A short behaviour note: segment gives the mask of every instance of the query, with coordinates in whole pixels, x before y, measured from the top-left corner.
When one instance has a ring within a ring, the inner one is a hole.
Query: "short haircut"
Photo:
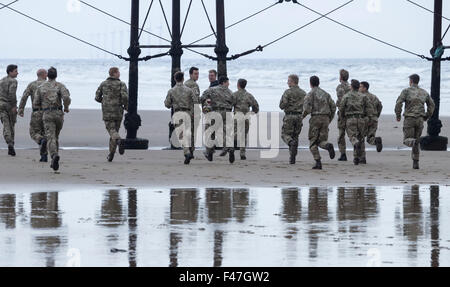
[[[368,82],[364,81],[359,84],[363,86],[368,90],[369,90],[370,86],[370,84]]]
[[[292,74],[287,78],[290,78],[297,86],[299,83],[299,79],[298,75]]]
[[[229,81],[229,78],[226,76],[221,76],[219,79],[219,84],[221,85]]]
[[[360,86],[360,82],[358,80],[354,79],[351,80],[351,85],[352,89],[356,91],[357,90],[358,90]]]
[[[47,74],[47,70],[43,69],[39,69],[37,72],[37,76],[40,77],[41,77]]]
[[[312,76],[310,79],[310,83],[312,87],[318,87],[320,84],[320,80],[318,76]]]
[[[111,77],[118,72],[119,72],[119,68],[115,67],[113,67],[109,69],[109,76],[111,76]]]
[[[50,69],[49,67],[48,74],[48,78],[53,80],[57,78],[57,69],[53,67],[51,67]]]
[[[176,72],[174,76],[175,81],[178,83],[183,81],[184,79],[184,73],[180,71],[178,72]]]
[[[416,74],[414,74],[410,76],[409,75],[409,79],[415,84],[419,84],[420,80],[420,76]]]
[[[189,70],[189,74],[192,75],[195,71],[199,71],[199,68],[195,67],[191,67]]]
[[[9,65],[8,65],[6,70],[7,74],[11,73],[12,72],[18,68],[18,66],[13,64]]]
[[[245,89],[247,85],[247,80],[243,79],[239,79],[238,82],[239,87],[243,89]]]
[[[217,73],[218,74],[216,70],[213,69],[208,72],[210,73],[214,73],[217,77]]]
[[[340,72],[340,76],[343,81],[348,81],[349,77],[349,72],[347,70],[343,69],[341,69]]]

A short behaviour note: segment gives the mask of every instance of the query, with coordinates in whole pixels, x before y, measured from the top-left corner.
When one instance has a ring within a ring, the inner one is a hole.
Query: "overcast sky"
[[[330,15],[330,17],[377,37],[417,53],[429,55],[429,50],[432,45],[432,32],[433,14],[418,8],[404,0],[356,0],[346,7]],[[322,19],[308,27],[269,47],[262,53],[252,54],[253,58],[402,58],[411,56],[363,37],[326,19]],[[78,6],[75,0],[19,0],[12,7],[79,37],[119,54],[126,55],[126,50],[129,44],[129,27],[82,4]],[[106,56],[92,48],[57,33],[7,9],[0,9],[0,53],[3,58],[102,58]],[[270,41],[318,17],[298,5],[283,3],[246,22],[227,30],[227,40],[231,55],[239,53]],[[199,0],[194,0],[182,41],[186,44],[212,32]],[[277,1],[274,0],[226,0],[226,21],[228,25]],[[129,21],[131,0],[87,0],[86,1],[119,17]],[[158,1],[155,0],[146,29],[165,38],[170,38]],[[348,1],[346,0],[303,0],[304,4],[325,13]],[[166,44],[161,40],[144,35],[140,44]],[[215,25],[215,0],[204,0]],[[171,0],[162,0],[170,23],[171,19]],[[144,17],[150,1],[141,0],[141,22]],[[417,2],[433,10],[433,0],[415,0]],[[444,1],[444,15],[450,16],[450,5]],[[184,16],[189,0],[182,0],[182,18]],[[216,40],[212,37],[201,43],[214,44]],[[185,57],[193,58],[197,56],[186,51]],[[5,4],[13,0],[0,0],[0,3]],[[212,50],[205,49],[205,53],[212,54]],[[444,29],[450,23],[444,20]]]

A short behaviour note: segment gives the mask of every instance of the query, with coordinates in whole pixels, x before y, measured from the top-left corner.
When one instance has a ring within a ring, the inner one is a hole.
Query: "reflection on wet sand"
[[[273,266],[366,266],[368,249],[375,248],[380,252],[383,264],[407,266],[450,266],[449,232],[440,231],[450,218],[450,209],[439,204],[450,199],[449,188],[436,186],[426,187],[413,186],[409,188],[326,188],[244,189],[211,188],[203,189],[174,189],[157,193],[147,190],[110,190],[94,196],[90,193],[79,194],[75,192],[54,192],[23,194],[18,198],[16,194],[0,194],[0,265],[14,266],[30,264],[40,266],[65,266],[64,259],[69,248],[87,248],[90,252],[82,253],[84,265],[109,266],[144,266],[157,261],[159,266],[231,266],[235,265],[254,266],[268,265]],[[32,249],[24,251],[15,241],[26,242],[24,238],[30,238]],[[94,240],[96,248],[88,248],[90,240]],[[92,200],[92,205],[75,203]],[[147,248],[155,243],[163,248]],[[69,246],[68,241],[76,241],[76,246]],[[29,255],[30,260],[17,259]],[[68,233],[71,229],[84,231]],[[90,213],[95,220],[89,221]]]

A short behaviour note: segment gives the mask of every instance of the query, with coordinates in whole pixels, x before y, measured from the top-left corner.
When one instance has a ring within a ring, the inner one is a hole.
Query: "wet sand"
[[[372,186],[430,184],[450,185],[450,169],[448,164],[449,152],[422,152],[421,170],[412,170],[410,151],[368,152],[368,164],[355,167],[351,161],[343,163],[325,157],[326,152],[322,152],[324,171],[312,171],[313,160],[309,151],[300,151],[297,164],[293,166],[288,164],[288,150],[282,150],[276,159],[260,159],[260,152],[255,150],[249,151],[247,161],[237,160],[234,165],[229,164],[227,157],[223,158],[216,156],[215,161],[211,163],[206,160],[201,151],[196,151],[196,158],[188,167],[183,164],[184,158],[181,151],[127,151],[124,156],[117,155],[113,164],[106,161],[107,151],[65,150],[61,152],[61,163],[60,172],[55,174],[47,164],[38,163],[38,150],[19,150],[16,158],[11,158],[4,154],[0,155],[1,166],[0,179],[1,192],[15,189],[19,182],[21,187],[28,186],[32,189],[38,186],[61,186],[74,184],[90,186],[97,185],[108,187],[147,187],[151,186],[172,187],[272,187],[301,186]]]
[[[450,209],[446,204],[450,199],[450,187],[425,185],[397,187],[328,187],[324,188],[304,187],[282,189],[270,188],[230,189],[224,188],[178,189],[151,188],[137,189],[89,189],[77,187],[34,193],[13,192],[0,195],[0,266],[131,266],[211,267],[244,266],[262,267],[267,266],[362,266],[416,266],[427,267],[450,266]]]

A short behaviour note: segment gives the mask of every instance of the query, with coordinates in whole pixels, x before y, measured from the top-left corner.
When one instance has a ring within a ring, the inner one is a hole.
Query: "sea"
[[[233,61],[228,63],[228,73],[231,83],[230,88],[235,91],[238,78],[244,78],[248,80],[247,90],[253,94],[259,102],[261,111],[279,111],[279,102],[282,95],[287,86],[287,77],[291,74],[298,74],[300,78],[300,87],[309,92],[309,77],[313,75],[319,76],[321,80],[321,87],[336,98],[335,88],[339,83],[339,70],[344,68],[350,71],[350,78],[369,82],[371,86],[370,91],[379,97],[384,106],[383,114],[390,115],[394,114],[395,103],[402,90],[409,85],[408,76],[414,73],[421,75],[421,86],[429,92],[431,84],[431,62],[419,59],[256,59],[252,58]],[[19,65],[18,90],[18,98],[22,95],[28,83],[36,79],[36,69],[53,66],[58,69],[58,81],[64,83],[71,92],[73,109],[101,109],[100,105],[94,101],[95,93],[100,83],[107,78],[109,68],[115,66],[120,67],[123,81],[128,82],[128,62],[116,59],[0,59],[0,71],[5,71],[7,65],[13,63]],[[138,109],[143,110],[165,110],[164,100],[170,87],[171,62],[169,58],[146,61],[139,64],[139,86]],[[197,66],[200,70],[199,85],[202,91],[208,88],[208,71],[216,67],[215,62],[205,59],[182,59],[182,69],[188,78],[188,71],[191,66]],[[450,65],[443,61],[442,66],[441,99],[440,115],[445,116],[450,116]]]

